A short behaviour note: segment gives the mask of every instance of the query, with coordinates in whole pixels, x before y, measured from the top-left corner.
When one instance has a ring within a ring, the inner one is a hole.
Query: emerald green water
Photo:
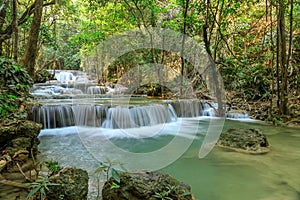
[[[299,129],[273,127],[265,125],[233,121],[226,121],[224,129],[231,127],[258,128],[262,130],[267,136],[272,146],[270,153],[263,155],[250,155],[227,151],[216,148],[204,159],[197,159],[198,144],[194,143],[186,154],[183,155],[180,159],[161,171],[167,172],[173,175],[177,178],[191,184],[193,193],[197,196],[197,199],[232,200],[255,200],[296,200],[300,199],[300,134]]]
[[[263,155],[250,155],[227,151],[216,147],[203,159],[198,159],[198,153],[208,126],[208,119],[199,118],[191,120],[195,123],[199,123],[201,128],[198,131],[197,138],[193,140],[192,145],[185,151],[181,157],[168,165],[159,170],[172,175],[179,180],[191,185],[192,191],[197,199],[210,200],[300,200],[300,134],[299,129],[291,128],[275,127],[256,122],[245,122],[226,120],[223,130],[240,127],[247,128],[259,128],[266,134],[272,147],[270,153]],[[163,147],[171,143],[174,136],[173,132],[176,132],[176,124],[167,124],[162,127],[156,127],[156,130],[151,127],[142,128],[135,130],[147,135],[147,131],[156,131],[159,129],[165,129],[161,133],[154,136],[141,138],[128,137],[128,134],[118,130],[110,130],[90,128],[79,129],[74,127],[58,129],[43,130],[40,137],[41,142],[39,149],[41,152],[41,159],[56,160],[60,162],[62,166],[73,166],[86,169],[89,172],[91,181],[94,177],[93,172],[97,167],[98,161],[106,157],[122,161],[128,169],[132,169],[139,164],[154,164],[158,165],[164,160],[154,159],[150,159],[146,155],[144,159],[135,160],[134,157],[125,157],[119,154],[109,146],[103,135],[107,138],[115,145],[127,151],[138,153],[146,153],[154,151]],[[90,183],[90,199],[93,199],[93,195],[96,191],[95,185],[92,180]],[[188,128],[186,134],[182,136],[182,140],[186,139],[189,133]],[[173,151],[169,151],[167,156],[173,154]],[[179,149],[183,147],[179,145],[174,148]]]

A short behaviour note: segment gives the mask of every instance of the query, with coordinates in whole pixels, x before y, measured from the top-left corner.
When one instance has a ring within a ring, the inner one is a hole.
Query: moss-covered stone
[[[53,176],[48,180],[52,183],[60,184],[56,186],[49,186],[49,191],[47,191],[47,199],[54,199],[75,200],[85,200],[87,199],[88,189],[88,174],[85,170],[72,168],[63,168],[63,169],[59,171],[56,175]]]
[[[32,152],[34,157],[37,153],[37,150],[39,142],[38,138],[37,138],[39,134],[42,127],[42,125],[31,121],[24,120],[24,121],[11,122],[11,123],[5,125],[0,127],[0,146],[3,148],[0,150],[6,150],[12,157],[17,151],[22,150],[26,150],[31,153]],[[33,155],[28,155],[31,156]]]
[[[180,182],[174,178],[167,174],[161,173],[160,172],[143,171],[141,172],[124,173],[120,173],[120,181],[119,188],[111,188],[115,180],[111,177],[104,185],[102,191],[102,200],[138,200],[142,199],[147,200],[168,199],[179,200],[192,200],[193,198],[190,192],[191,190],[190,186],[189,186],[184,183]]]
[[[42,125],[34,122],[32,121],[23,120],[23,121],[12,122],[12,123],[2,126],[0,126],[0,145],[4,145],[8,142],[7,141],[20,137],[24,137],[35,138],[39,135],[41,128],[42,130]]]
[[[217,147],[218,146],[225,148],[234,150],[240,152],[252,154],[260,154],[269,152],[269,148],[270,146],[268,141],[266,137],[260,130],[256,129],[245,129],[239,128],[241,129],[230,129],[222,133],[217,143]]]

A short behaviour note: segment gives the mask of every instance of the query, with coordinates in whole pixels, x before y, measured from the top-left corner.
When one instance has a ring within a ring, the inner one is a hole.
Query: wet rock
[[[217,146],[229,149],[240,152],[252,154],[261,154],[269,152],[270,148],[269,142],[268,142],[266,137],[260,130],[256,129],[229,129],[229,130],[222,133],[217,143]]]
[[[87,199],[88,189],[88,174],[85,170],[72,168],[63,168],[63,169],[49,179],[51,183],[55,183],[60,185],[57,185],[49,186],[49,191],[47,191],[47,198],[50,199],[54,199],[75,200],[85,200]]]
[[[143,172],[120,173],[120,184],[116,187],[112,187],[114,183],[114,179],[111,177],[104,185],[102,191],[102,200],[138,200],[142,199],[147,200],[168,199],[179,200],[192,200],[193,198],[190,192],[191,190],[190,186],[189,186],[184,183],[180,182],[174,178],[167,174],[159,173],[161,172],[141,171]]]

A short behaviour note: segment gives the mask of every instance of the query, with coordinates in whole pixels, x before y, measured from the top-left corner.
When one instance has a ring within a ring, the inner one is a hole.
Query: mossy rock
[[[32,152],[34,157],[37,154],[39,141],[38,138],[37,138],[43,125],[30,121],[25,120],[23,121],[12,122],[10,123],[0,127],[0,146],[4,149],[12,156],[18,151],[21,150],[26,150],[31,153]]]
[[[251,154],[262,154],[266,153],[270,151],[270,145],[267,139],[267,138],[260,130],[256,129],[245,129],[239,128],[241,129],[230,129],[226,131],[221,134],[216,146],[232,150],[239,152]]]
[[[188,185],[177,180],[170,175],[158,172],[142,171],[143,172],[120,173],[120,182],[119,187],[111,187],[114,183],[114,179],[111,177],[104,185],[102,191],[102,200],[138,200],[142,199],[147,200],[168,199],[179,200],[192,200],[191,189]],[[161,195],[161,198],[157,197]]]
[[[12,122],[3,126],[0,126],[0,145],[3,146],[9,141],[16,138],[20,137],[24,137],[35,138],[39,135],[41,128],[42,130],[42,125],[34,122],[33,121],[23,120],[22,121]]]
[[[60,184],[58,185],[49,186],[49,191],[47,191],[47,199],[51,199],[78,200],[85,200],[87,199],[88,189],[88,174],[85,170],[73,168],[63,168],[63,169],[53,176],[50,177],[49,180],[51,183]]]

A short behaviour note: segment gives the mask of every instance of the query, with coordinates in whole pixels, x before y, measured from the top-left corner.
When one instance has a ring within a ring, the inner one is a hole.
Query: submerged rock
[[[269,152],[270,148],[269,142],[268,142],[266,137],[260,130],[256,129],[244,129],[240,128],[242,129],[229,129],[229,130],[222,133],[216,145],[220,147],[229,149],[240,152],[252,154],[263,154]]]
[[[165,199],[182,200],[192,200],[191,189],[187,184],[180,182],[174,178],[167,174],[159,173],[161,172],[141,171],[143,172],[120,173],[120,182],[116,188],[115,181],[112,177],[104,184],[102,191],[102,199],[105,200],[142,200],[140,199],[149,200]]]

